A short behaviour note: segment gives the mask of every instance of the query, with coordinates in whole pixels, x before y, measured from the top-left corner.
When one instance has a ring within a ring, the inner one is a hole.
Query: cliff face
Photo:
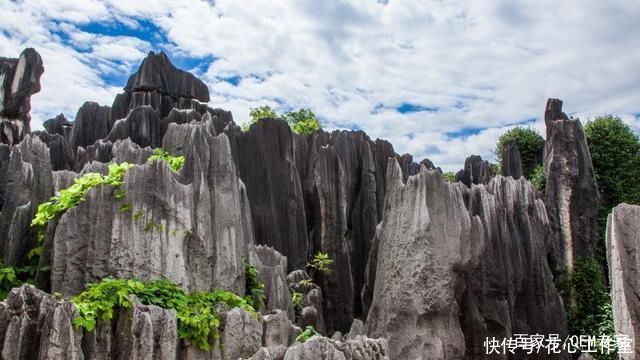
[[[468,158],[456,184],[445,183],[438,168],[426,159],[417,164],[410,155],[397,155],[390,143],[353,131],[318,132],[308,136],[294,135],[284,121],[264,119],[242,132],[229,112],[209,107],[207,86],[192,75],[175,68],[164,54],[150,54],[109,107],[86,102],[71,123],[61,115],[44,123],[46,131],[24,136],[24,140],[0,144],[0,250],[4,264],[23,265],[37,238],[30,225],[37,206],[87,172],[106,172],[109,161],[135,163],[123,179],[124,198],[116,200],[113,187],[101,186],[88,191],[84,201],[47,225],[35,283],[41,288],[71,296],[83,290],[87,283],[107,277],[134,277],[145,280],[165,277],[193,292],[221,288],[245,294],[245,260],[257,268],[267,297],[258,320],[235,308],[224,314],[223,347],[205,354],[177,339],[175,313],[139,303],[89,334],[70,326],[75,310],[69,303],[28,287],[17,289],[0,306],[0,336],[4,336],[3,355],[25,359],[50,357],[114,359],[134,357],[208,359],[305,359],[320,353],[327,357],[360,359],[379,358],[483,358],[485,337],[505,338],[518,333],[566,334],[565,315],[546,260],[590,253],[592,238],[591,206],[596,202],[589,157],[580,126],[551,110],[547,149],[547,197],[543,203],[527,181],[516,174],[522,166],[514,149],[512,178],[492,177],[488,162],[473,156]],[[333,261],[331,273],[310,279],[305,265],[317,251],[326,252]],[[175,173],[163,162],[146,162],[155,146],[185,158],[184,168]],[[308,324],[335,339],[315,338],[302,345],[294,342],[301,329]],[[301,293],[301,301],[294,307],[290,290]],[[385,338],[373,340],[362,335]]]
[[[636,359],[640,357],[640,232],[640,206],[621,204],[614,208],[612,212],[608,217],[606,234],[607,248],[607,255],[609,266],[615,333],[627,335],[631,340],[633,349],[629,353],[620,355],[620,359]]]
[[[403,185],[399,165],[393,161],[389,165],[384,215],[375,237],[379,242],[377,253],[371,261],[377,261],[373,300],[366,324],[368,334],[388,338],[392,358],[416,358],[425,357],[443,359],[482,358],[486,352],[483,343],[487,337],[505,338],[517,333],[566,334],[565,315],[561,300],[553,285],[551,273],[546,261],[545,239],[550,230],[543,201],[536,199],[535,190],[523,179],[496,177],[485,186],[474,186],[470,189],[458,184],[447,184],[437,172],[423,168],[420,174],[410,178]],[[547,358],[548,354],[540,354],[537,358]]]

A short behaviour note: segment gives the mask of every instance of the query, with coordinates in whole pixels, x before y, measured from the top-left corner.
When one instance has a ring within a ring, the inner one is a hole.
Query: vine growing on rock
[[[258,280],[258,272],[256,268],[252,265],[245,261],[245,300],[250,304],[256,309],[258,309],[265,304],[265,300],[266,298],[264,290],[265,286],[264,284]]]
[[[178,334],[180,338],[186,340],[204,350],[210,350],[213,343],[220,335],[221,318],[216,309],[218,304],[223,303],[232,308],[237,307],[242,308],[254,316],[257,316],[256,310],[246,299],[227,291],[222,290],[188,293],[169,280],[163,279],[147,282],[131,279],[118,279],[106,278],[97,283],[91,283],[85,291],[72,299],[78,311],[74,324],[90,332],[94,330],[98,320],[109,321],[113,318],[117,309],[128,309],[132,307],[130,295],[135,295],[143,305],[153,305],[166,309],[175,309],[178,322]]]
[[[113,163],[108,166],[108,174],[104,175],[97,173],[87,173],[80,177],[74,180],[74,184],[67,188],[60,190],[59,195],[51,197],[49,201],[44,203],[40,204],[31,225],[35,227],[44,227],[51,220],[77,205],[81,202],[85,200],[85,196],[90,189],[105,184],[113,186],[121,186],[125,172],[134,165],[124,162],[120,164]]]
[[[185,156],[176,156],[172,155],[166,151],[161,148],[155,148],[154,151],[154,155],[150,156],[147,161],[148,162],[159,160],[166,162],[172,171],[176,172],[180,170],[184,166],[185,160]]]

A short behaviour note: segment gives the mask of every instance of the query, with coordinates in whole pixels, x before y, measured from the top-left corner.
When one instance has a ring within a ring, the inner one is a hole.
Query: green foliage
[[[114,317],[115,309],[127,309],[132,307],[129,295],[136,295],[142,304],[158,306],[167,309],[176,309],[178,324],[178,333],[181,338],[189,341],[203,350],[209,350],[213,341],[219,337],[220,318],[215,306],[219,303],[225,303],[231,307],[239,307],[244,309],[255,316],[257,315],[253,307],[243,298],[227,291],[219,290],[208,292],[187,293],[182,289],[168,280],[164,279],[147,282],[143,282],[133,279],[107,279],[89,285],[86,291],[72,299],[79,313],[74,320],[74,325],[84,328],[88,331],[93,331],[98,320],[109,321]]]
[[[47,202],[40,204],[31,225],[35,227],[40,226],[44,227],[49,221],[73,207],[77,206],[80,202],[85,200],[86,193],[92,188],[104,184],[114,186],[118,186],[122,184],[122,180],[125,173],[133,165],[125,162],[120,164],[111,164],[107,167],[109,171],[107,176],[97,173],[87,173],[75,180],[73,185],[66,189],[61,190],[58,196],[54,196]]]
[[[12,288],[19,286],[23,283],[18,280],[15,267],[9,266],[3,266],[0,262],[0,299],[5,299]]]
[[[247,131],[250,125],[258,122],[263,119],[278,119],[286,121],[294,133],[302,135],[309,135],[321,130],[322,128],[320,121],[312,111],[308,109],[300,109],[297,111],[288,112],[283,115],[278,114],[276,111],[267,105],[250,110],[251,123],[243,126],[243,130]]]
[[[316,132],[321,130],[321,125],[319,120],[315,114],[311,110],[307,109],[300,109],[294,112],[289,112],[284,115],[284,118],[290,126],[293,132],[302,135],[310,135]]]
[[[508,144],[513,142],[517,145],[521,155],[523,174],[528,180],[538,164],[538,156],[542,153],[544,146],[544,140],[536,130],[532,128],[522,127],[515,127],[507,131],[500,136],[495,150],[497,160],[503,169],[504,165],[502,162],[502,155],[503,151]]]
[[[630,204],[640,205],[640,153],[640,141],[637,135],[618,117],[611,115],[597,117],[585,125],[585,135],[591,156],[600,196],[600,202],[598,212],[598,220],[600,231],[600,239],[598,250],[601,263],[606,265],[605,254],[605,233],[607,217],[612,208],[623,202]]]
[[[303,332],[297,336],[295,340],[298,342],[303,343],[307,341],[314,336],[321,336],[315,329],[313,326],[307,326]]]
[[[318,271],[323,274],[330,274],[332,270],[329,268],[333,264],[333,260],[329,258],[328,254],[320,251],[316,253],[311,261],[306,265],[313,270],[312,272]]]
[[[613,319],[610,294],[604,281],[604,276],[601,266],[595,258],[581,258],[576,261],[572,273],[566,270],[562,271],[556,279],[555,284],[561,296],[567,300],[565,304],[570,335],[596,335],[598,339],[604,334],[615,338],[615,333],[613,325]],[[606,354],[597,354],[596,358],[602,359],[609,358]]]
[[[256,268],[252,265],[245,261],[245,291],[246,293],[245,298],[249,304],[250,304],[256,309],[258,309],[265,304],[266,296],[264,292],[265,285],[258,280],[258,272]]]
[[[151,155],[147,160],[147,162],[151,162],[156,160],[160,160],[166,162],[172,171],[176,172],[180,170],[184,166],[185,160],[185,156],[174,156],[164,150],[160,148],[156,148],[154,151],[154,155]]]
[[[545,168],[541,163],[535,167],[529,179],[534,189],[540,192],[544,193],[546,188],[546,173]]]
[[[294,307],[294,310],[296,317],[300,316],[303,306],[303,297],[304,297],[302,293],[296,291],[292,291],[292,303]]]
[[[447,171],[442,174],[443,179],[447,182],[454,183],[456,182],[456,178],[454,173],[451,171]]]

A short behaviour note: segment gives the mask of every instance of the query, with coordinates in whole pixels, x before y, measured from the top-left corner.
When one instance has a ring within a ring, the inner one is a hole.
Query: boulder
[[[255,266],[258,273],[258,280],[265,285],[264,290],[266,297],[265,309],[269,311],[279,309],[283,310],[289,318],[294,319],[294,311],[290,293],[286,278],[287,262],[287,258],[272,248],[258,244],[250,254],[250,263]]]
[[[632,341],[630,353],[623,354],[619,353],[620,359],[640,359],[640,236],[640,206],[621,204],[614,208],[608,217],[606,234],[607,252],[607,258],[609,266],[611,293],[615,333],[625,335]]]
[[[388,355],[387,342],[383,339],[372,339],[365,337],[359,337],[353,340],[342,341],[334,340],[319,336],[315,336],[301,344],[290,347],[287,351],[284,357],[285,360],[304,360],[323,359],[380,360],[392,358]]]
[[[243,357],[249,357],[260,350],[262,342],[263,328],[261,322],[243,309],[235,308],[227,313],[224,326],[224,330],[222,336],[222,351],[223,359],[227,360],[236,359]]]

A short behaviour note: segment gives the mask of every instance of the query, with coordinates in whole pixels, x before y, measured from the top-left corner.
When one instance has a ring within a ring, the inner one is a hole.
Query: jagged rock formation
[[[487,336],[505,338],[517,333],[553,333],[566,334],[566,324],[562,302],[554,287],[550,270],[546,262],[545,239],[549,229],[543,201],[536,199],[535,192],[524,179],[516,180],[500,177],[495,178],[486,186],[468,188],[445,183],[438,172],[423,169],[419,175],[408,178],[406,185],[402,185],[400,168],[395,161],[390,164],[384,216],[376,234],[380,245],[372,261],[377,261],[373,301],[366,321],[366,332],[371,336],[386,337],[389,341],[389,353],[392,358],[414,358],[427,357],[437,359],[482,358],[485,353],[483,342]]]
[[[615,333],[628,336],[632,341],[633,351],[629,354],[620,354],[620,359],[640,359],[640,220],[640,206],[621,204],[614,208],[612,212],[608,217],[606,234],[607,250],[607,256],[609,267]]]
[[[456,175],[456,180],[463,183],[468,186],[472,184],[487,184],[490,180],[492,176],[491,171],[491,167],[488,161],[482,160],[481,156],[476,155],[472,155],[465,160],[464,169],[460,170]]]
[[[36,212],[38,204],[45,202],[53,195],[52,171],[47,147],[36,135],[27,135],[22,142],[13,147],[9,160],[6,164],[6,173],[4,177],[4,182],[0,184],[4,194],[4,198],[0,214],[0,256],[4,264],[13,265],[24,265],[27,259],[27,254],[30,249],[36,246],[36,232],[29,226]]]
[[[31,108],[30,99],[32,95],[40,91],[40,78],[44,70],[42,60],[39,54],[33,48],[27,48],[20,54],[19,58],[0,58],[0,143],[11,145],[19,143],[25,135],[30,132],[30,112]]]
[[[390,357],[412,359],[427,357],[437,359],[458,359],[463,357],[465,352],[464,336],[458,321],[459,308],[456,296],[456,285],[460,281],[458,272],[466,270],[485,244],[480,219],[470,216],[466,209],[462,195],[462,187],[445,183],[439,172],[423,169],[419,175],[408,178],[406,185],[402,183],[402,174],[399,164],[394,160],[390,161],[387,177],[387,192],[384,215],[377,236],[380,240],[377,257],[377,268],[373,298],[366,324],[366,331],[370,336],[388,338]]]
[[[209,132],[210,122],[199,124],[171,125],[165,138],[165,148],[185,155],[186,163],[181,173],[175,175],[164,162],[160,161],[135,167],[128,171],[121,187],[127,194],[126,201],[115,201],[112,187],[104,186],[93,189],[87,194],[86,201],[62,215],[55,230],[52,270],[52,290],[68,294],[78,294],[86,283],[108,276],[133,277],[145,280],[164,276],[190,290],[207,290],[223,288],[244,294],[244,260],[248,257],[248,246],[253,243],[252,229],[244,219],[250,218],[246,207],[247,199],[243,184],[238,180],[226,134],[215,137]],[[89,165],[95,171],[104,172],[105,165],[94,163]],[[130,211],[119,210],[125,202],[132,204]]]
[[[521,154],[517,145],[515,142],[510,142],[505,145],[502,153],[502,157],[501,170],[502,176],[508,177],[509,176],[513,177],[514,179],[518,179],[523,176],[523,167],[522,163]]]
[[[569,119],[562,111],[562,101],[555,99],[549,99],[546,106],[545,117],[546,130],[545,159],[545,166],[547,177],[547,182],[545,194],[545,201],[553,234],[556,238],[552,239],[550,255],[552,266],[556,269],[565,266],[571,270],[575,261],[581,257],[594,257],[599,236],[597,220],[598,198],[598,191],[588,146],[580,121],[576,119]]]
[[[180,341],[175,334],[176,316],[170,311],[140,304],[92,333],[80,333],[69,325],[74,312],[69,303],[22,287],[0,306],[0,328],[7,354],[24,353],[23,358],[64,354],[71,358],[118,358],[139,357],[203,359],[267,359],[333,357],[340,358],[482,358],[484,337],[504,338],[517,333],[566,334],[565,316],[545,256],[565,224],[588,226],[594,193],[585,170],[590,168],[576,127],[555,105],[548,108],[554,130],[548,135],[547,173],[556,179],[547,187],[547,209],[523,177],[521,160],[516,147],[506,154],[508,174],[519,180],[491,176],[488,163],[477,157],[468,158],[458,178],[466,185],[445,183],[435,165],[426,159],[417,164],[409,154],[399,156],[387,141],[370,139],[364,132],[321,131],[309,136],[294,135],[283,121],[262,120],[243,133],[228,111],[207,107],[208,88],[192,75],[175,68],[164,54],[150,54],[110,108],[86,103],[71,124],[62,115],[46,122],[47,132],[30,135],[17,145],[0,144],[0,248],[5,264],[23,264],[36,238],[29,225],[36,207],[85,172],[105,172],[108,161],[137,163],[124,177],[125,200],[115,201],[111,186],[93,188],[82,203],[49,224],[46,230],[36,283],[42,288],[73,296],[89,282],[108,276],[135,277],[145,280],[166,277],[190,290],[228,289],[244,295],[244,260],[257,267],[267,295],[262,318],[256,319],[236,308],[224,313],[224,329],[216,351],[203,352]],[[154,147],[162,146],[169,153],[186,156],[185,166],[176,174],[162,162],[146,163]],[[307,262],[318,251],[327,252],[334,261],[331,274],[313,273],[313,280],[305,271]],[[317,337],[304,344],[295,344],[295,337],[309,324],[331,339]],[[295,319],[289,291],[302,293],[302,304]],[[571,193],[568,219],[561,205],[567,191]],[[4,320],[17,322],[10,329],[2,326]],[[374,340],[365,336],[389,338]]]
[[[480,218],[483,224],[485,245],[475,265],[465,275],[466,290],[461,301],[462,315],[460,319],[465,337],[467,358],[482,358],[486,353],[484,342],[487,337],[508,338],[516,334],[558,334],[562,337],[568,335],[563,304],[554,286],[551,270],[546,260],[546,242],[551,233],[545,207],[528,182],[523,177],[516,181],[510,178],[496,177],[484,187],[472,187],[465,196],[470,213]],[[554,356],[545,353],[531,355],[526,358],[548,359]],[[566,353],[554,358],[566,358]],[[517,358],[525,358],[524,354],[518,354]]]
[[[178,323],[175,311],[142,304],[132,295],[132,308],[118,310],[110,323],[99,322],[92,333],[77,327],[72,323],[76,313],[75,305],[66,300],[58,298],[26,285],[12,290],[7,299],[0,303],[0,349],[3,359],[87,359],[106,360],[129,359],[161,359],[165,360],[182,359],[233,360],[241,358],[262,359],[313,359],[322,357],[342,355],[349,359],[386,359],[387,348],[385,340],[358,336],[343,342],[316,337],[302,345],[294,341],[301,330],[290,323],[283,311],[257,318],[239,308],[225,310],[221,308],[222,333],[214,348],[209,351],[202,351],[185,343],[178,336]]]

